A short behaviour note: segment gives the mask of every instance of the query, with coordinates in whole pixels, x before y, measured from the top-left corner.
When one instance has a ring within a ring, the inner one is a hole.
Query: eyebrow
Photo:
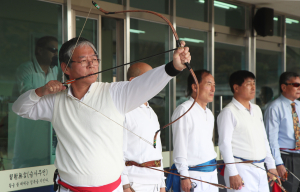
[[[98,57],[98,55],[96,54],[92,55],[88,55],[90,56],[94,56]],[[86,56],[79,56],[79,58],[86,58]]]

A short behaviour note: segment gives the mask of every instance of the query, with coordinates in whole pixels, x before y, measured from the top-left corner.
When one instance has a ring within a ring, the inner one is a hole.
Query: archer
[[[122,142],[123,132],[117,124],[123,124],[125,114],[141,105],[157,94],[171,79],[182,71],[186,67],[183,63],[190,62],[191,58],[188,46],[175,51],[173,55],[173,61],[149,71],[129,82],[106,83],[96,82],[97,75],[91,76],[75,81],[67,88],[60,82],[55,80],[50,81],[45,85],[41,87],[27,91],[18,98],[12,107],[14,112],[25,118],[36,120],[40,119],[52,122],[57,135],[58,141],[56,152],[55,166],[57,167],[59,175],[57,181],[60,187],[60,191],[66,191],[69,189],[75,192],[81,190],[87,190],[92,192],[107,191],[122,192],[121,175],[124,166],[122,148]],[[97,72],[99,64],[98,54],[93,44],[84,38],[73,38],[63,44],[59,52],[59,60],[64,73],[69,79],[74,79]],[[181,41],[182,48],[186,44]],[[102,114],[96,113],[96,110]]]

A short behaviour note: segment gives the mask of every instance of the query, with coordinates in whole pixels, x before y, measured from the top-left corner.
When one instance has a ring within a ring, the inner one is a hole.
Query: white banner
[[[41,166],[25,168],[8,170],[0,171],[0,183],[1,188],[0,191],[2,192],[13,191],[32,188],[40,187],[49,185],[53,185],[53,177],[55,169],[56,169],[54,165],[48,165],[44,166]]]

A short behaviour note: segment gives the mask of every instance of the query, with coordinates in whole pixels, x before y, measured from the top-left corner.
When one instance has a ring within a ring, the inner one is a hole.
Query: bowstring
[[[79,102],[95,111],[99,113],[103,116],[115,123],[121,127],[125,129],[136,136],[139,137],[139,138],[152,146],[152,143],[144,138],[138,135],[129,129],[125,127],[109,117],[105,115],[99,111],[83,102],[77,98],[71,95],[67,95],[71,98]]]
[[[63,72],[62,76],[61,80],[62,79],[67,68],[68,67],[72,57],[77,45],[80,38],[82,34],[84,28],[86,24],[87,20],[89,17],[91,10],[93,6],[91,6],[85,21],[83,26],[78,37],[75,45],[73,50],[72,51],[71,55],[65,68]]]

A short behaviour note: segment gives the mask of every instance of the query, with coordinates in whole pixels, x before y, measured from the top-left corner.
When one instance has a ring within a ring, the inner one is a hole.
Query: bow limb
[[[100,11],[105,14],[115,14],[119,13],[136,12],[143,12],[153,14],[161,18],[169,25],[172,30],[176,43],[177,48],[180,48],[181,46],[180,41],[178,37],[178,35],[174,27],[170,21],[167,18],[160,14],[156,12],[147,10],[128,10],[112,12],[109,12],[101,8],[100,7],[98,4],[93,1],[92,0],[93,5]],[[189,70],[191,74],[192,75],[196,85],[197,85],[197,93],[196,98],[195,98],[193,103],[187,111],[182,115],[173,121],[164,126],[157,131],[156,132],[154,136],[153,147],[156,148],[156,139],[158,135],[158,133],[167,127],[171,125],[178,120],[188,113],[195,104],[198,98],[199,94],[199,84],[194,72],[189,63],[185,63],[186,66]]]

